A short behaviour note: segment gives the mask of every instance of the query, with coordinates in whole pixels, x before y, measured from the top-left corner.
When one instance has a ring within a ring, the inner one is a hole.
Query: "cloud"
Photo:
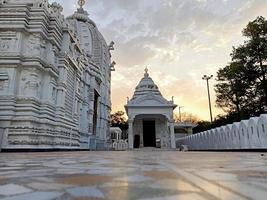
[[[91,0],[86,3],[85,9],[90,13],[90,18],[95,21],[107,42],[114,40],[116,49],[112,54],[117,64],[117,71],[113,73],[112,88],[113,111],[122,110],[127,96],[131,96],[136,85],[143,75],[143,69],[148,65],[156,83],[159,85],[162,92],[167,98],[174,96],[179,105],[185,105],[187,110],[198,115],[204,119],[209,119],[207,110],[206,87],[205,83],[201,79],[203,74],[215,74],[219,67],[225,66],[230,60],[229,54],[231,53],[232,46],[242,43],[244,39],[241,32],[248,22],[255,19],[259,15],[265,16],[267,8],[266,0],[155,0],[151,1],[145,0]],[[76,0],[68,0],[68,4],[62,0],[57,0],[64,6],[64,14],[67,16],[72,14],[76,8]],[[213,91],[212,100],[215,101],[215,95]],[[212,87],[215,82],[210,82]],[[216,113],[222,112],[216,109]]]

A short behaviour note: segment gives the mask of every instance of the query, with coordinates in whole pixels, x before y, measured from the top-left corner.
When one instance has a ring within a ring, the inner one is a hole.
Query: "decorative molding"
[[[110,78],[104,75],[109,73],[110,57],[108,46],[93,22],[88,17],[88,13],[80,9],[71,17],[66,19],[62,14],[62,6],[57,3],[49,4],[47,0],[36,0],[32,3],[28,1],[13,1],[7,1],[4,7],[0,5],[0,54],[1,58],[0,83],[0,100],[5,105],[0,107],[0,124],[8,130],[8,144],[5,148],[61,148],[84,148],[89,146],[89,133],[93,132],[93,123],[94,91],[98,92],[101,97],[98,105],[96,138],[103,141],[107,140],[105,133],[109,131],[109,118],[110,108],[103,105],[110,105]],[[91,55],[87,56],[87,38],[91,38],[89,46],[92,48]],[[11,24],[9,16],[16,15]],[[3,5],[4,0],[0,0]]]

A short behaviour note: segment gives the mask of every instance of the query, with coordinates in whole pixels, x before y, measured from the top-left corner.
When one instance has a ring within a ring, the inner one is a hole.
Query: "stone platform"
[[[34,153],[0,153],[0,199],[5,200],[53,200],[99,200],[103,199],[114,200],[159,200],[163,199],[170,200],[182,200],[227,199],[231,200],[244,199],[248,199],[266,200],[267,194],[267,155],[259,153],[242,153],[186,152],[184,153],[172,151],[134,151],[130,152],[78,152]]]

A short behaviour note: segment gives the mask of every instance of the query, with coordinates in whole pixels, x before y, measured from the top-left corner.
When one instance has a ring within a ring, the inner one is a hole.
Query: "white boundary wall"
[[[180,148],[185,144],[189,150],[238,150],[261,149],[267,149],[267,114],[263,114],[259,117],[253,117],[248,120],[244,120],[240,122],[231,124],[199,133],[193,135],[178,139],[177,142],[177,147]]]

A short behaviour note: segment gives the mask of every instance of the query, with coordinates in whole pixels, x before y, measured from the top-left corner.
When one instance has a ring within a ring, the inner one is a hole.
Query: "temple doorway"
[[[134,138],[134,148],[140,148],[140,136],[139,135],[135,135]]]
[[[155,120],[148,120],[150,121],[144,120],[143,123],[143,133],[144,147],[156,147],[156,135],[155,124]]]

